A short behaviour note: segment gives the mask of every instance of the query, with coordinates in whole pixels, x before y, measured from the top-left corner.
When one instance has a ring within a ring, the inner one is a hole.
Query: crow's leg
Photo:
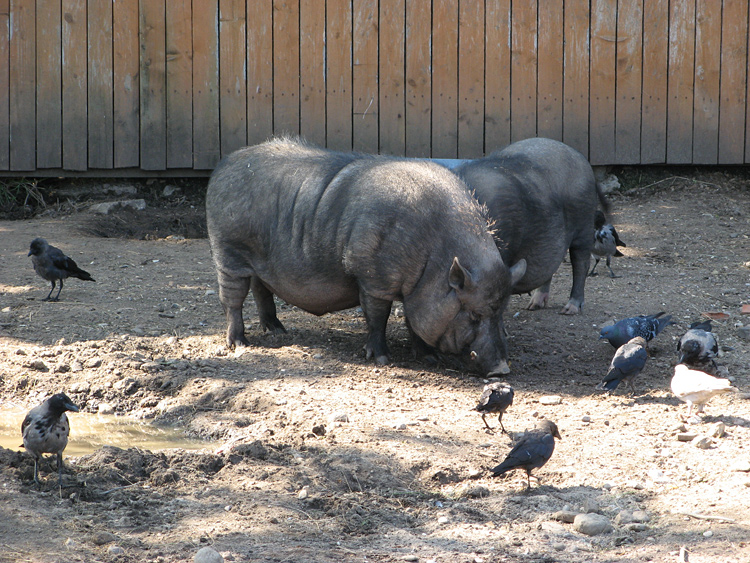
[[[56,284],[54,280],[52,280],[51,283],[51,288],[49,293],[47,297],[42,300],[44,301],[48,301],[52,300],[50,298],[56,286]]]
[[[615,275],[610,265],[610,257],[608,256],[606,260],[606,264],[608,269],[609,269],[610,274],[610,278],[614,279],[620,277],[620,276]]]
[[[59,281],[59,286],[58,291],[54,299],[51,300],[53,301],[58,301],[59,299],[60,293],[63,287],[63,281],[62,277]]]
[[[596,276],[597,275],[595,271],[598,264],[600,260],[601,259],[597,257],[595,260],[595,263],[591,271],[588,275],[590,277]]]
[[[62,474],[63,466],[62,453],[58,453],[57,456],[58,479],[58,484],[59,488],[62,488]]]
[[[40,484],[38,476],[38,461],[39,461],[37,456],[35,456],[34,459],[34,476],[33,474],[34,481],[37,485],[41,485]]]
[[[488,430],[492,433],[494,433],[494,431],[488,424],[485,417],[486,417],[486,413],[482,413],[482,419],[487,429]]]
[[[506,431],[502,422],[503,413],[500,413],[498,419],[498,420],[500,424],[502,433],[507,434],[507,431]]]

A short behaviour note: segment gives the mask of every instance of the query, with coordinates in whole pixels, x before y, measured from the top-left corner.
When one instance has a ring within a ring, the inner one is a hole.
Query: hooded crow
[[[31,242],[28,256],[31,256],[34,269],[39,276],[51,282],[52,288],[44,301],[57,301],[63,286],[63,280],[69,277],[74,277],[89,281],[95,281],[89,273],[79,268],[73,259],[69,258],[59,249],[48,244],[44,238],[36,238]],[[59,287],[56,297],[50,298],[55,288],[57,279],[59,282]]]
[[[486,421],[486,415],[490,413],[497,413],[502,432],[506,433],[502,421],[502,417],[508,407],[512,405],[514,396],[514,389],[509,385],[502,382],[496,382],[485,385],[483,392],[475,409],[482,414],[482,418],[485,425],[491,433],[493,430]]]
[[[525,469],[527,476],[527,489],[530,488],[530,475],[532,470],[543,466],[552,456],[555,445],[555,438],[561,439],[557,426],[554,422],[545,419],[538,422],[536,428],[525,432],[506,457],[502,463],[492,469],[493,476],[500,476],[509,471],[516,469]]]

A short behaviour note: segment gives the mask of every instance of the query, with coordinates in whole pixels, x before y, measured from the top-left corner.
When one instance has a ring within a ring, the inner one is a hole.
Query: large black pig
[[[242,313],[243,300],[252,289],[262,328],[273,331],[285,331],[276,314],[273,295],[316,315],[361,305],[368,330],[366,356],[381,364],[389,361],[385,330],[393,300],[403,300],[405,318],[417,352],[422,353],[436,347],[440,352],[464,356],[474,369],[484,374],[508,373],[504,340],[500,337],[501,311],[514,283],[524,274],[526,264],[522,260],[509,269],[501,258],[488,225],[488,217],[459,178],[437,164],[423,161],[327,151],[294,139],[285,138],[238,150],[222,160],[210,178],[206,202],[208,232],[219,281],[219,296],[227,318],[227,341],[230,346],[247,346]]]
[[[527,265],[524,276],[513,287],[513,293],[519,294],[533,292],[528,308],[533,310],[547,306],[551,278],[563,260],[566,252],[570,254],[573,282],[569,300],[562,310],[562,314],[576,314],[582,311],[584,303],[584,289],[593,242],[595,213],[600,205],[607,211],[609,206],[599,188],[590,164],[581,153],[561,142],[544,138],[530,138],[510,145],[483,158],[459,162],[453,169],[468,185],[479,202],[486,205],[494,222],[497,245],[505,263],[514,263],[523,259]]]

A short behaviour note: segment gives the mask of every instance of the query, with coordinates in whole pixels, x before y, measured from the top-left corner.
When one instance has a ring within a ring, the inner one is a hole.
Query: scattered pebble
[[[339,413],[334,415],[333,414],[332,421],[335,422],[347,423],[351,421],[350,420],[347,413]]]
[[[573,523],[576,517],[579,513],[573,511],[567,510],[562,510],[552,514],[551,518],[555,520],[567,523]]]
[[[71,538],[67,538],[64,543],[64,546],[68,549],[73,549],[77,548],[78,544],[76,541]]]
[[[584,415],[581,419],[582,422],[586,423],[590,423],[591,421],[591,417],[587,415]]]
[[[634,522],[625,524],[624,529],[628,531],[639,532],[646,531],[647,527],[644,523]]]
[[[203,547],[195,554],[194,559],[194,563],[223,563],[224,560],[220,553],[214,549],[210,547]]]
[[[714,535],[713,531],[709,530],[708,530],[703,533],[703,535],[704,537],[709,538],[713,536]]]
[[[721,421],[714,424],[708,434],[710,437],[717,438],[722,438],[725,434],[725,424]]]
[[[438,518],[438,523],[441,524],[447,524],[449,521],[448,517],[444,516],[442,516]]]
[[[111,404],[102,402],[104,403],[100,403],[97,410],[98,414],[106,415],[110,415],[114,414],[115,410],[115,409]]]
[[[298,494],[298,498],[299,500],[303,500],[307,498],[308,496],[308,491],[307,487],[305,487],[301,489]]]
[[[698,436],[698,434],[694,432],[681,432],[677,434],[677,440],[683,442],[690,442]]]
[[[111,545],[107,550],[108,554],[114,556],[121,555],[125,554],[125,551],[121,546],[117,545]]]
[[[589,513],[587,514],[577,514],[573,523],[575,530],[586,535],[593,536],[610,532],[613,528],[610,522],[605,516],[593,513]]]
[[[750,472],[750,461],[746,460],[741,460],[734,463],[732,467],[732,471],[739,472]]]
[[[401,558],[404,561],[410,562],[414,562],[418,561],[418,557],[415,555],[406,555]]]
[[[539,398],[539,403],[543,405],[557,405],[562,403],[562,397],[557,395],[550,395],[548,396],[544,396]]]
[[[712,439],[708,436],[696,436],[691,442],[691,444],[700,449],[710,449],[712,446]]]

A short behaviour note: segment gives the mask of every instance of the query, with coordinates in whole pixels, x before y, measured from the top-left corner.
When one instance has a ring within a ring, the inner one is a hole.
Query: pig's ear
[[[454,289],[458,291],[469,290],[473,287],[473,281],[470,274],[460,263],[457,257],[454,258],[449,274],[449,285]]]
[[[521,259],[510,268],[511,280],[511,286],[515,286],[523,277],[525,274],[527,265],[525,259]]]

